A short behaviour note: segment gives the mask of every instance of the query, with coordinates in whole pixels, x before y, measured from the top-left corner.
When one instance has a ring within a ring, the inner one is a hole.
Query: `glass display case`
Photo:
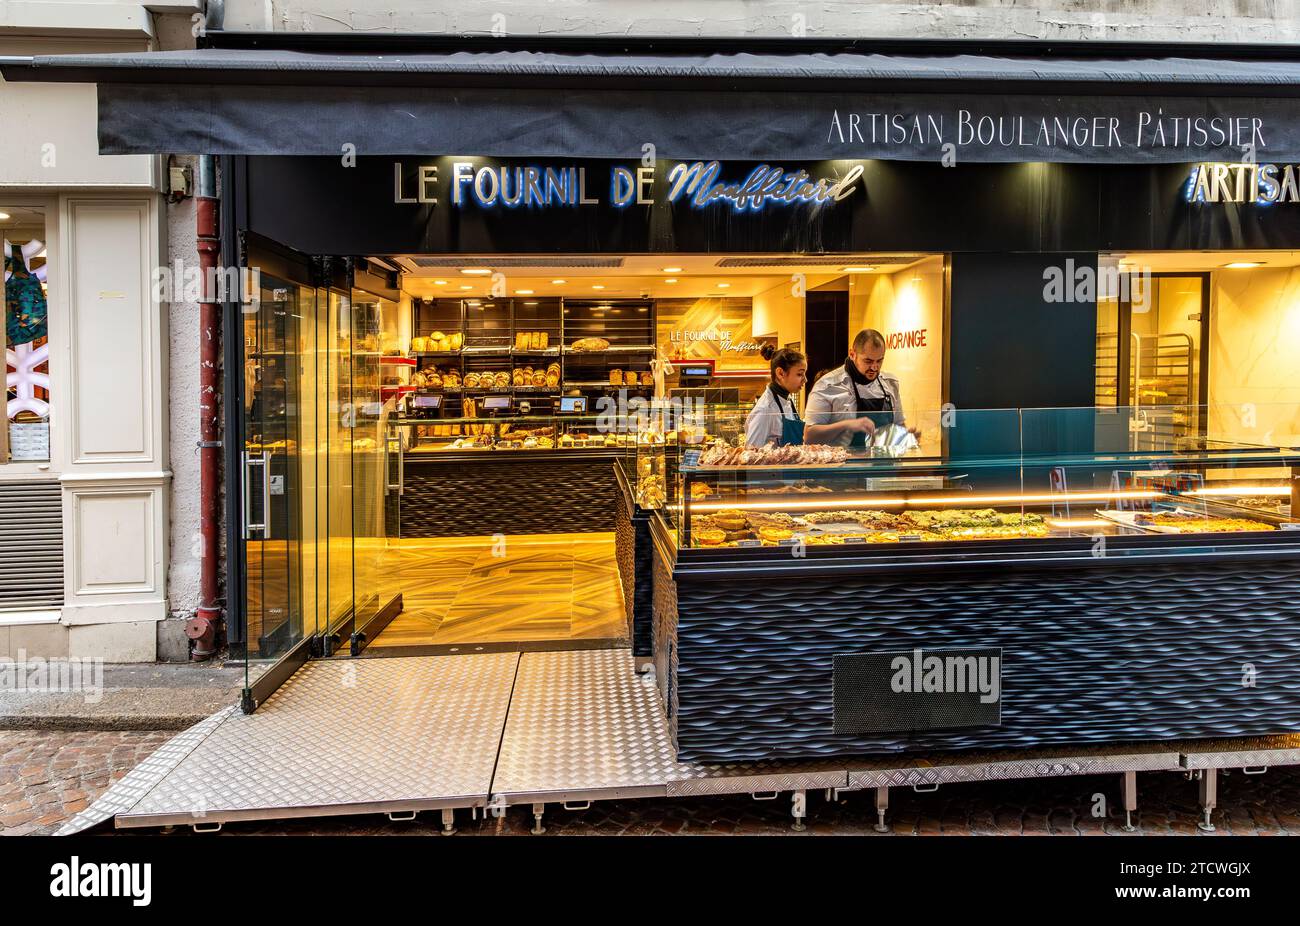
[[[750,449],[712,431],[703,447],[678,446],[680,461],[671,477],[678,485],[668,509],[681,548],[856,547],[905,545],[939,555],[960,554],[982,543],[1022,545],[1023,550],[1090,546],[1098,556],[1156,546],[1201,549],[1207,538],[1289,539],[1300,523],[1293,511],[1300,452],[1255,421],[1293,420],[1295,409],[1280,417],[1277,409],[1212,407],[1162,410],[1217,425],[1209,433],[1189,434],[1154,427],[1147,410],[1124,407],[945,411],[907,424],[880,427],[854,447],[836,443]],[[705,419],[711,427],[731,421],[725,409],[715,409]]]

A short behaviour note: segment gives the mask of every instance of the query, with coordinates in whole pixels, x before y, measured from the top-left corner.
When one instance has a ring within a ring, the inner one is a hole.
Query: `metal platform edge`
[[[695,796],[749,794],[802,790],[847,789],[849,774],[847,770],[822,768],[817,770],[795,769],[771,771],[739,770],[735,773],[672,780],[667,783],[667,796]]]
[[[1182,768],[1190,770],[1203,769],[1231,769],[1235,768],[1248,769],[1300,765],[1300,749],[1293,748],[1255,750],[1191,752],[1182,754]]]
[[[849,771],[848,790],[884,787],[949,784],[968,782],[1078,776],[1143,771],[1183,771],[1182,754],[1177,751],[1166,752],[1067,756],[1048,756],[1004,761],[959,763],[925,766],[911,766]]]
[[[250,822],[343,816],[456,809],[487,808],[489,797],[476,795],[459,797],[436,797],[339,804],[289,806],[207,811],[200,815],[189,813],[149,814],[121,814],[114,817],[114,826],[118,829],[148,828],[181,825],[185,826],[211,823]]]

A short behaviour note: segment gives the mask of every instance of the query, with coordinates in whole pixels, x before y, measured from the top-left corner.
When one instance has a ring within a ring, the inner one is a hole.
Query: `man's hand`
[[[849,419],[846,423],[847,430],[851,433],[873,434],[876,429],[874,422],[868,417],[861,417],[854,419]]]

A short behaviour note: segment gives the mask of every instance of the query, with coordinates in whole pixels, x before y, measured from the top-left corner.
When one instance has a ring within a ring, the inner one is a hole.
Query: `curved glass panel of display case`
[[[693,447],[679,440],[665,512],[676,532],[679,550],[736,549],[808,555],[819,547],[945,558],[997,553],[1094,556],[1190,553],[1300,540],[1291,508],[1300,468],[1300,437],[1286,428],[1300,417],[1297,406],[1196,406],[942,410],[864,426],[858,413],[819,416],[813,443],[746,447],[744,421],[749,409],[709,407],[696,419],[707,435]]]

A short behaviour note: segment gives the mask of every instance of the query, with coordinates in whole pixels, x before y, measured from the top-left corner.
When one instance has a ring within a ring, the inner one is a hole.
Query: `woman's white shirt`
[[[797,420],[798,416],[794,408],[793,399],[778,401],[771,388],[765,388],[757,400],[746,421],[746,446],[760,447],[770,443],[780,443],[783,436],[782,419]]]

